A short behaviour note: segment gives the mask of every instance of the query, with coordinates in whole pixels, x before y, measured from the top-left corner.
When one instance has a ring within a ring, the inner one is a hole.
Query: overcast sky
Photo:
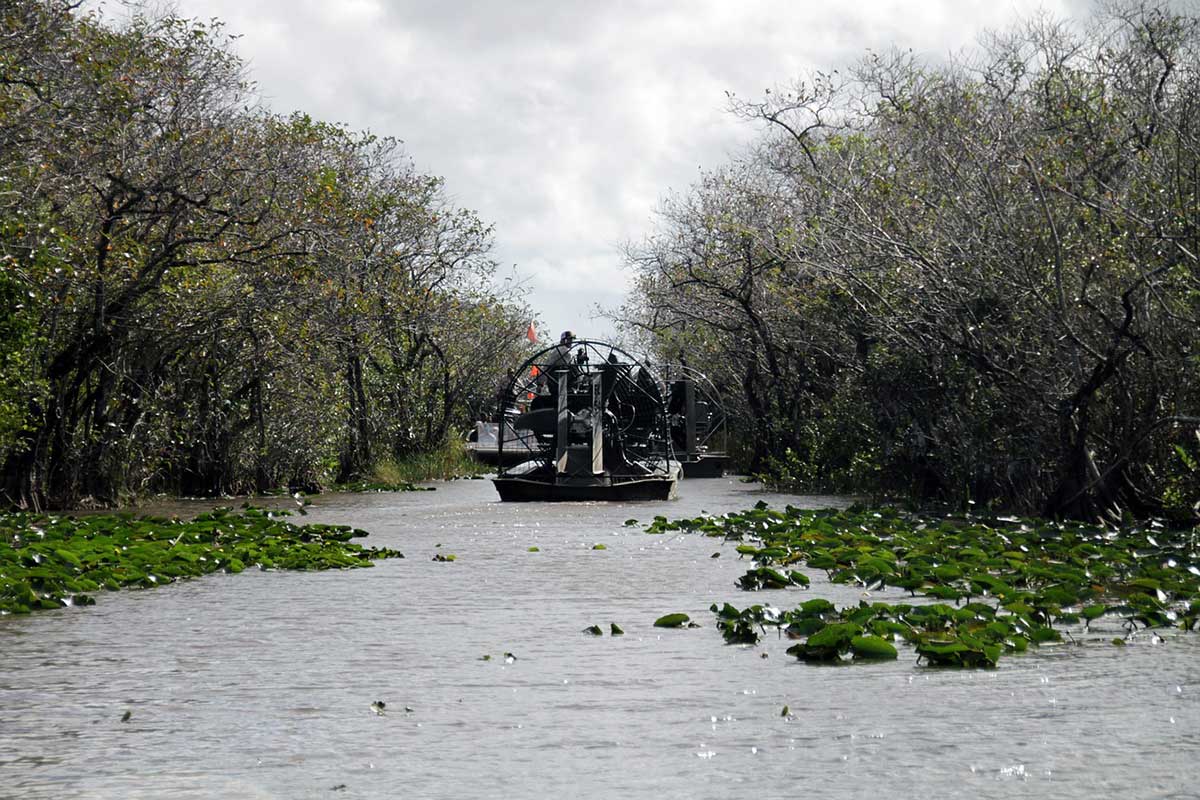
[[[320,119],[402,139],[419,170],[444,177],[451,199],[496,225],[496,257],[523,277],[544,338],[570,327],[580,335],[604,338],[611,326],[593,315],[594,305],[618,306],[629,284],[619,251],[623,242],[639,240],[651,230],[655,208],[664,193],[687,190],[701,169],[719,166],[757,134],[755,126],[735,119],[726,111],[726,91],[751,99],[810,70],[842,68],[868,51],[902,47],[934,60],[972,46],[981,29],[1002,28],[1041,9],[1059,17],[1089,6],[1086,0],[854,0],[843,3],[772,0],[493,0],[426,2],[418,0],[175,0],[181,16],[224,21],[270,109],[283,115],[298,109]]]

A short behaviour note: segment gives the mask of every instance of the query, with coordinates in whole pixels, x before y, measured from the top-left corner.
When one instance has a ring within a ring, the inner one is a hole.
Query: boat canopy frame
[[[720,395],[712,381],[702,372],[685,364],[669,364],[663,371],[662,376],[667,387],[667,406],[675,456],[684,464],[706,457],[725,457],[727,450],[727,414]]]

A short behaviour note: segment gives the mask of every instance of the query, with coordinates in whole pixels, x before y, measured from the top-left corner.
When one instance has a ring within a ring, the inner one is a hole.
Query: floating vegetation
[[[434,555],[431,560],[435,562],[453,562],[457,560],[456,554],[439,554]]]
[[[365,548],[348,540],[366,536],[367,532],[342,525],[311,524],[299,526],[286,521],[287,513],[248,507],[238,512],[222,507],[188,521],[108,515],[77,518],[17,513],[0,515],[0,614],[28,613],[34,610],[95,603],[91,593],[128,587],[150,588],[217,571],[237,573],[249,567],[288,570],[316,570],[370,567],[373,559],[403,557],[400,552],[384,548]]]
[[[673,613],[662,616],[654,622],[654,627],[675,628],[686,626],[690,621],[690,616],[684,613]]]
[[[589,634],[595,636],[603,636],[603,630],[597,625],[591,625],[583,630],[583,633]]]
[[[614,623],[610,623],[610,635],[615,636],[624,635],[624,631],[618,624]]]
[[[738,580],[738,584],[743,590],[752,591],[762,589],[778,589],[790,586],[799,586],[807,588],[810,584],[810,579],[805,575],[796,571],[789,571],[785,574],[766,566],[748,571]]]
[[[336,484],[329,490],[335,492],[358,493],[409,492],[436,491],[436,487],[428,486],[419,486],[410,482],[393,482],[359,481],[350,483]]]
[[[831,582],[875,590],[891,587],[909,592],[914,603],[862,602],[842,609],[819,597],[784,611],[759,604],[740,609],[728,603],[711,606],[726,643],[754,645],[769,626],[797,641],[787,652],[806,662],[897,659],[897,642],[911,646],[920,661],[937,666],[994,667],[1002,655],[1071,637],[1068,628],[1082,626],[1086,632],[1105,617],[1129,634],[1143,627],[1195,630],[1200,619],[1200,529],[1168,531],[1156,523],[1122,529],[1010,517],[925,517],[893,511],[772,509],[761,503],[746,512],[671,521],[657,516],[647,532],[684,531],[736,541],[739,555],[752,559],[752,567],[736,581],[744,591],[809,587],[809,578],[792,567],[823,570]],[[1104,639],[1123,646],[1124,638]]]

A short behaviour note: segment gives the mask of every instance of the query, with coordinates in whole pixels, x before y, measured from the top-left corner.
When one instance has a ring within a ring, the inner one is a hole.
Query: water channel
[[[733,584],[748,566],[728,543],[692,535],[648,535],[625,520],[741,510],[762,498],[773,504],[829,505],[837,499],[765,495],[732,479],[683,482],[678,501],[640,504],[500,504],[489,481],[450,481],[433,492],[316,497],[306,521],[347,523],[372,532],[363,543],[399,548],[408,557],[349,572],[219,574],[147,591],[102,592],[95,606],[0,618],[0,798],[678,798],[871,797],[1193,798],[1200,795],[1200,635],[1138,635],[1128,647],[1060,645],[1001,660],[998,669],[964,671],[923,667],[908,648],[892,663],[830,667],[803,664],[784,654],[789,642],[770,636],[755,648],[724,646],[707,608],[714,602],[792,604],[820,595],[840,605],[858,602],[862,589],[829,585],[815,569],[811,589],[745,594]],[[689,631],[653,628],[656,617],[682,610],[703,626]],[[202,506],[186,504],[155,512],[196,513]],[[603,627],[604,637],[581,633],[590,624]],[[608,636],[610,622],[623,627],[625,636]]]

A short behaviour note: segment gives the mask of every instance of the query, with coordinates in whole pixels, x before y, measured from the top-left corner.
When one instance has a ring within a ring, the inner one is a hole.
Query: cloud
[[[971,45],[984,27],[998,28],[1043,7],[1059,16],[1078,9],[1082,0],[1009,0],[867,0],[851,5],[711,0],[705,2],[542,0],[429,3],[412,0],[257,0],[178,0],[181,15],[224,20],[269,105],[280,114],[296,110],[403,140],[419,169],[443,176],[452,199],[496,224],[497,260],[518,266],[528,280],[531,301],[549,329],[580,328],[586,334],[602,333],[603,322],[589,319],[593,304],[617,305],[626,287],[619,246],[648,232],[660,196],[688,188],[701,168],[721,165],[753,138],[756,129],[726,113],[726,90],[748,98],[815,68],[843,68],[868,50],[904,46],[934,59]]]

